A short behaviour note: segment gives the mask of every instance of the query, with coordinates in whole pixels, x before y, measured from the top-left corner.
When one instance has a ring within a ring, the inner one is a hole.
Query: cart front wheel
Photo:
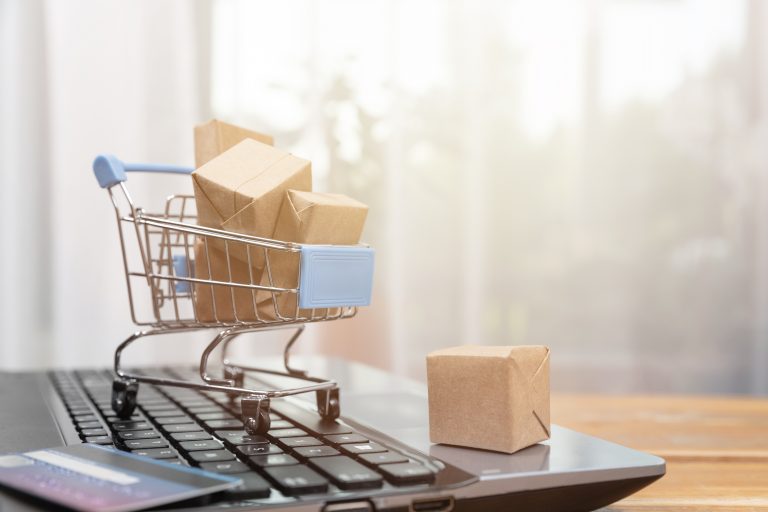
[[[114,379],[112,389],[112,397],[111,402],[112,408],[116,415],[122,419],[129,419],[133,413],[137,404],[138,382],[131,379],[128,380]]]
[[[242,420],[244,424],[244,428],[249,435],[263,435],[269,430],[271,422],[270,419],[270,402],[268,398],[261,396],[246,396],[241,399]]]
[[[316,392],[317,409],[321,417],[326,420],[336,420],[340,415],[340,399],[339,388],[337,387],[328,390],[322,390]]]

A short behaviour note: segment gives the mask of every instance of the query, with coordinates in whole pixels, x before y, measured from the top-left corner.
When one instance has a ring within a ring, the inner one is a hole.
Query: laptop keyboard
[[[188,465],[219,473],[236,474],[245,482],[238,488],[227,493],[230,499],[265,498],[279,493],[292,496],[428,484],[434,481],[437,468],[382,443],[371,439],[342,423],[323,420],[314,413],[283,400],[272,400],[271,428],[266,435],[250,435],[243,429],[237,400],[231,400],[226,394],[175,387],[140,384],[137,409],[129,420],[118,418],[111,409],[112,373],[108,371],[61,372],[51,373],[52,380],[62,399],[83,442],[114,446],[118,449],[176,464]],[[200,379],[194,371],[165,369],[151,374],[184,380]]]

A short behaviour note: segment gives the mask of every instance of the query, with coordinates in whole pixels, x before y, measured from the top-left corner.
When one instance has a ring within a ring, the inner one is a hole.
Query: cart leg
[[[261,435],[266,433],[270,427],[270,399],[263,395],[246,395],[241,400],[242,418],[246,432],[251,435]]]
[[[338,386],[327,390],[316,391],[317,408],[320,415],[323,419],[334,420],[340,416],[340,396]]]
[[[230,380],[234,383],[234,387],[243,388],[244,386],[244,373],[242,369],[238,367],[228,365],[224,367],[223,375],[225,380]],[[234,400],[240,393],[232,392],[228,394],[231,401],[235,401]]]
[[[113,380],[111,405],[113,410],[117,416],[123,419],[129,419],[135,410],[137,403],[138,383],[135,379],[125,379],[117,378]]]

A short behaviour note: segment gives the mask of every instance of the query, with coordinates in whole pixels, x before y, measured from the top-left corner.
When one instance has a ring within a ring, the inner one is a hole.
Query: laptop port
[[[354,501],[352,502],[339,502],[326,504],[322,511],[325,512],[373,512],[376,510],[370,501]]]
[[[414,500],[410,506],[410,512],[448,512],[454,510],[454,499],[451,495],[447,497],[443,497],[423,499]]]

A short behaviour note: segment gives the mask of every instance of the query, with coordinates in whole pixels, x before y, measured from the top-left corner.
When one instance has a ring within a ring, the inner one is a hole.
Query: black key
[[[360,459],[371,464],[379,465],[384,464],[400,463],[409,462],[408,458],[399,453],[391,451],[386,452],[361,454],[359,455]]]
[[[358,434],[342,434],[338,435],[331,435],[325,436],[326,440],[334,444],[360,443],[364,443],[369,441],[368,439]]]
[[[393,483],[398,484],[427,483],[434,480],[434,473],[427,468],[417,463],[409,462],[408,463],[386,464],[379,466],[379,470],[383,473],[387,479]]]
[[[261,455],[278,454],[283,452],[283,450],[277,446],[272,444],[261,444],[257,445],[247,445],[237,446],[236,449],[240,454],[247,456]]]
[[[182,424],[177,424],[165,425],[161,428],[169,433],[190,432],[197,432],[203,430],[199,425],[192,423],[186,423]]]
[[[285,401],[273,401],[271,406],[276,412],[288,417],[295,423],[313,433],[319,435],[330,435],[351,433],[354,431],[347,426],[331,420],[327,420],[323,419],[316,413]]]
[[[296,426],[295,425],[285,420],[280,419],[282,420],[271,421],[270,425],[270,429],[275,429],[273,430],[282,429],[293,428]]]
[[[144,430],[152,428],[151,424],[145,421],[137,421],[128,420],[124,421],[120,421],[112,423],[112,428],[117,431]]]
[[[318,439],[311,437],[290,437],[288,438],[284,438],[279,440],[279,442],[283,447],[290,448],[309,446],[318,446],[323,444]]]
[[[159,411],[171,409],[178,409],[178,407],[172,402],[165,400],[160,402],[150,403],[142,402],[141,407],[149,413],[151,411]]]
[[[328,487],[328,483],[326,479],[311,469],[305,466],[297,465],[291,466],[269,467],[265,468],[266,473],[277,483],[282,492],[286,494],[291,495],[314,493],[322,493],[326,491]]]
[[[102,436],[107,435],[107,432],[102,428],[90,428],[86,429],[82,429],[81,431],[81,435],[90,437],[91,436]]]
[[[158,438],[153,439],[136,439],[124,441],[124,445],[131,450],[142,449],[159,448],[163,448],[168,447],[168,443],[164,439]]]
[[[82,422],[77,422],[77,428],[81,430],[85,429],[102,428],[102,426],[101,422],[97,421],[84,421]]]
[[[368,443],[350,444],[346,444],[340,445],[340,449],[345,452],[352,455],[356,455],[366,453],[373,453],[384,452],[388,450],[381,445],[373,442]]]
[[[198,441],[189,441],[181,442],[180,446],[183,450],[188,451],[217,450],[221,450],[223,447],[219,441],[213,440],[200,440]]]
[[[194,460],[198,462],[215,462],[231,460],[235,459],[234,454],[222,449],[217,450],[199,451],[190,452],[189,456]]]
[[[289,429],[281,429],[273,431],[268,432],[269,435],[275,438],[300,437],[306,436],[308,435],[306,431],[296,428],[291,428]]]
[[[269,443],[269,441],[266,437],[258,435],[251,435],[243,430],[218,430],[214,432],[216,436],[222,439],[227,443],[234,446],[244,445],[263,444]]]
[[[221,407],[217,406],[211,406],[205,405],[207,406],[202,406],[188,407],[188,411],[193,414],[197,415],[205,413],[217,413],[223,411]]]
[[[304,447],[295,448],[294,452],[300,456],[305,458],[320,457],[340,455],[340,453],[335,449],[328,446],[308,446]]]
[[[106,421],[111,424],[116,422],[127,421],[138,421],[144,419],[138,414],[134,414],[128,419],[124,419],[117,416],[111,415],[106,416]]]
[[[213,430],[222,429],[243,429],[243,424],[241,420],[235,419],[225,419],[221,420],[210,420],[202,422],[209,428]]]
[[[252,472],[237,475],[242,479],[243,483],[236,488],[225,491],[224,495],[229,499],[234,500],[244,500],[249,499],[264,498],[269,496],[271,492],[271,486],[265,479],[256,473]]]
[[[354,489],[376,488],[381,486],[383,482],[383,478],[377,473],[356,461],[346,456],[335,456],[312,459],[311,464],[331,479],[332,482],[340,488],[345,490]]]
[[[201,432],[187,432],[175,433],[171,434],[171,437],[178,442],[191,441],[208,440],[213,438],[208,433],[200,431]]]
[[[196,414],[197,419],[202,420],[222,420],[235,419],[235,417],[231,414],[222,411],[220,412],[211,412],[199,414]]]
[[[145,456],[155,459],[163,459],[176,458],[177,456],[176,452],[170,448],[155,448],[151,449],[144,449],[132,450],[133,454]]]
[[[298,460],[291,456],[286,454],[270,454],[268,455],[257,455],[249,458],[249,462],[259,467],[266,467],[290,465],[299,464]]]
[[[165,417],[155,418],[156,422],[161,425],[165,425],[180,424],[188,423],[192,420],[186,416],[172,416],[170,417]]]
[[[159,438],[160,436],[156,431],[152,430],[142,430],[138,431],[126,431],[118,432],[118,435],[122,440],[140,439]]]
[[[175,416],[183,415],[185,413],[181,409],[175,408],[173,409],[162,410],[152,411],[147,411],[147,415],[155,419],[159,418]]]
[[[200,464],[200,469],[226,474],[242,473],[251,471],[250,468],[241,462],[236,460],[231,461],[213,462],[205,462]]]
[[[98,417],[92,414],[88,413],[86,414],[82,414],[74,415],[74,420],[79,423],[81,422],[94,421],[98,421]]]
[[[105,436],[88,436],[84,438],[84,442],[94,444],[98,444],[103,445],[112,444],[112,440],[109,436],[103,435]]]

